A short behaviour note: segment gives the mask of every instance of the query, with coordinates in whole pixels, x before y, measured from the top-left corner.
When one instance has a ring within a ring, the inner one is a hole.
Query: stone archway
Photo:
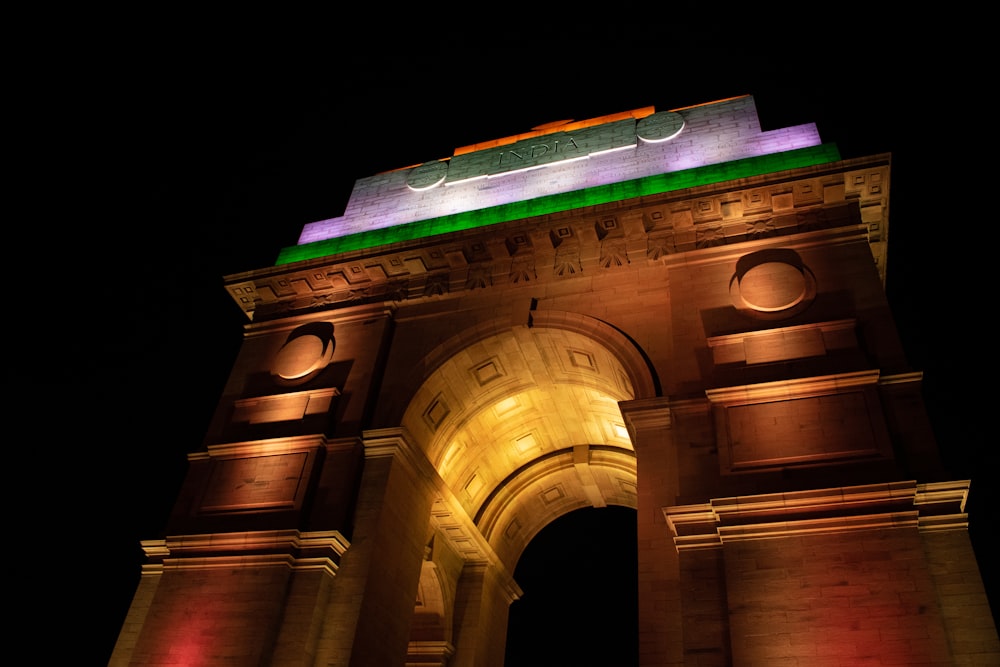
[[[401,422],[447,489],[450,509],[472,520],[479,538],[485,540],[506,571],[512,574],[524,549],[536,534],[559,517],[578,509],[614,506],[637,508],[635,451],[618,403],[650,395],[656,380],[646,371],[641,353],[631,342],[596,320],[564,314],[546,319],[541,325],[496,329],[481,327],[478,335],[465,331],[442,343],[432,354],[438,360],[424,378],[405,410]]]

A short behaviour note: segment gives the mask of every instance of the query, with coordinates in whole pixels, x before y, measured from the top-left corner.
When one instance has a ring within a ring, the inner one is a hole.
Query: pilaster
[[[358,493],[352,547],[345,554],[331,596],[319,645],[317,664],[365,667],[375,664],[404,664],[433,499],[432,487],[421,470],[426,464],[405,433],[400,430],[392,433],[366,434],[364,440],[365,460]]]
[[[640,663],[644,665],[683,665],[683,630],[680,591],[681,576],[677,552],[660,508],[675,502],[678,489],[676,448],[671,430],[670,402],[666,399],[659,398],[624,402],[620,404],[637,456],[637,511],[639,622],[638,634]]]

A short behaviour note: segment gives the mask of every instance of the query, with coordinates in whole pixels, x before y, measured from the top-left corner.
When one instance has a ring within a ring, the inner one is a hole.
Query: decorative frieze
[[[465,291],[560,279],[584,274],[596,276],[642,263],[657,262],[672,254],[823,229],[864,225],[868,232],[879,271],[887,228],[888,156],[876,156],[831,164],[819,175],[814,167],[632,200],[627,209],[618,203],[552,214],[373,249],[283,265],[227,277],[225,286],[235,302],[250,317],[302,312],[344,304],[383,302],[457,294]],[[645,248],[645,255],[630,253],[629,248]],[[636,224],[622,224],[629,215]]]

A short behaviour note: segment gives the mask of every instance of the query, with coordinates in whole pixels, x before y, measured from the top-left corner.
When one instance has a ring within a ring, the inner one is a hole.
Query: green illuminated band
[[[602,204],[781,171],[835,162],[841,159],[835,143],[823,145],[645,177],[627,181],[558,194],[379,229],[282,249],[274,265],[281,265],[402,242],[505,222]]]

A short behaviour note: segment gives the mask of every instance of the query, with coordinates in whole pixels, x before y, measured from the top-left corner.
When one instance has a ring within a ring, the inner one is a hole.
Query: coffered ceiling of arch
[[[469,517],[475,519],[496,549],[514,561],[530,538],[551,520],[575,508],[613,504],[634,505],[635,469],[633,448],[617,402],[634,399],[633,385],[622,363],[599,342],[579,332],[553,328],[515,327],[457,350],[427,378],[409,405],[402,421]],[[496,542],[505,540],[512,543],[505,548]]]

